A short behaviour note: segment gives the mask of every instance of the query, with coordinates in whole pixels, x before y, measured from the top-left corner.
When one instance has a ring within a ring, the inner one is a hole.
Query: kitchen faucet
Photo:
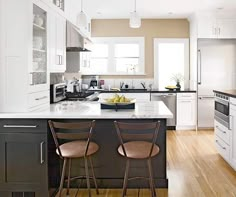
[[[146,86],[145,82],[141,82],[141,84],[144,90],[145,88],[146,90]]]
[[[124,84],[123,80],[121,83],[120,81],[120,89],[123,89]]]

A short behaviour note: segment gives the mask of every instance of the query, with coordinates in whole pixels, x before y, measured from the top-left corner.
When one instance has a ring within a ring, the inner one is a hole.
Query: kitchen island
[[[161,121],[161,126],[156,143],[160,146],[160,152],[158,156],[154,157],[152,161],[154,177],[156,186],[167,188],[168,184],[166,169],[166,119],[174,117],[168,108],[160,101],[153,102],[136,103],[135,109],[123,110],[116,111],[112,110],[101,110],[99,102],[62,102],[58,104],[51,105],[49,109],[41,112],[19,113],[0,113],[0,195],[10,196],[10,192],[16,192],[20,191],[31,192],[35,192],[35,196],[47,196],[50,189],[50,196],[59,185],[61,164],[59,158],[55,153],[55,147],[49,130],[47,121],[50,120],[67,122],[96,120],[96,124],[94,132],[93,139],[98,144],[100,148],[97,154],[93,156],[95,173],[98,180],[98,184],[100,188],[122,188],[125,165],[125,159],[117,153],[117,149],[119,142],[114,125],[113,120],[129,122],[146,122]],[[130,175],[147,176],[147,169],[144,163],[136,160],[131,163]],[[72,175],[75,176],[83,173],[83,163],[78,160],[73,160],[72,169]],[[128,187],[149,187],[148,183],[145,179],[144,181],[130,181]]]

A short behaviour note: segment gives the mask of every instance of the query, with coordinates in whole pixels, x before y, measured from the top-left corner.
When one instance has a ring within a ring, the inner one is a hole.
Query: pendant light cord
[[[134,12],[136,12],[136,0],[135,1],[134,8]]]
[[[81,12],[83,12],[83,0],[81,0]]]

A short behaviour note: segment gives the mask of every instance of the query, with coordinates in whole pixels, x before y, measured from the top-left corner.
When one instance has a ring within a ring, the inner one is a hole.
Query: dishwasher
[[[176,125],[176,93],[151,93],[151,101],[163,101],[165,104],[173,114],[173,118],[171,119],[167,119],[167,125],[171,130],[171,127],[175,127]]]

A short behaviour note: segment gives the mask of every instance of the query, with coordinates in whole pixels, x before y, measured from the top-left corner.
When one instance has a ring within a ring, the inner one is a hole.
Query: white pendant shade
[[[130,24],[129,22],[130,28],[140,28],[141,26],[141,19],[139,15],[138,15],[136,11],[135,11],[131,13],[130,20]]]
[[[78,14],[77,19],[77,26],[81,28],[85,28],[87,25],[87,17],[83,11],[82,11]]]

